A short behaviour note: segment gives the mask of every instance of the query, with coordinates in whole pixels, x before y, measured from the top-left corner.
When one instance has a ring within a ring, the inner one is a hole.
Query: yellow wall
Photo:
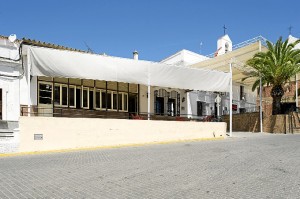
[[[28,152],[79,148],[107,146],[160,142],[197,139],[204,138],[225,137],[226,129],[226,123],[193,122],[159,121],[137,120],[113,119],[85,118],[66,118],[44,117],[20,117],[20,143],[19,152]],[[34,140],[34,134],[43,134],[43,140]]]

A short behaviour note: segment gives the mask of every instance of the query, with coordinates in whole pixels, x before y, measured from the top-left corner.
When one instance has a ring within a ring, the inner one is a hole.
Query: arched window
[[[229,45],[226,41],[225,46],[225,53],[227,53],[229,49]]]

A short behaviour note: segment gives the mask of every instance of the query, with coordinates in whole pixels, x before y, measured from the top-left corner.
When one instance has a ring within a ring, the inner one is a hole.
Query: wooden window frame
[[[91,88],[87,87],[82,86],[81,91],[81,108],[84,109],[89,109],[89,96],[90,98],[89,93],[90,89]],[[83,104],[84,104],[83,99],[84,98],[83,95],[84,90],[87,90],[87,107],[84,107]]]
[[[38,84],[38,106],[39,104],[43,104],[45,103],[40,103],[40,84],[49,85],[52,87],[51,96],[51,104],[53,104],[53,88],[54,90],[52,82],[39,81]]]
[[[53,99],[53,103],[55,107],[68,107],[69,101],[69,94],[68,85],[66,84],[58,83],[54,83],[54,87],[52,93]],[[58,105],[54,104],[54,96],[55,98],[54,93],[54,88],[57,86],[61,87],[60,88],[60,101]],[[62,87],[68,88],[67,89],[67,105],[63,105],[62,102],[62,95],[63,97],[62,92]]]
[[[76,108],[76,85],[69,85],[68,94],[68,104],[69,106],[68,107],[72,108]],[[74,89],[74,106],[70,106],[70,102],[69,91],[70,89]]]

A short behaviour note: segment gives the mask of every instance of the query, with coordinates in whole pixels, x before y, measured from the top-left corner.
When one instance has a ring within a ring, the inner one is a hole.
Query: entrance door
[[[162,97],[156,97],[156,107],[155,111],[156,109],[156,114],[159,115],[164,115],[164,98]]]
[[[197,101],[197,116],[202,116],[203,112],[203,105],[201,101]]]
[[[129,94],[128,101],[128,112],[131,114],[136,114],[137,112],[137,104],[138,106],[137,100],[138,102],[137,98],[137,94]]]
[[[168,115],[171,116],[175,116],[175,110],[176,112],[175,106],[176,108],[175,103],[175,99],[169,98],[168,101]]]

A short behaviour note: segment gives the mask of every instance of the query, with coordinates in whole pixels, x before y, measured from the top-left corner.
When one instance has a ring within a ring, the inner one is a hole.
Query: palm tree
[[[268,85],[272,86],[271,93],[271,97],[273,98],[272,109],[272,115],[281,114],[281,100],[284,93],[283,86],[293,77],[300,72],[300,50],[294,48],[300,41],[299,39],[293,43],[289,43],[288,39],[283,42],[281,36],[276,43],[277,44],[273,44],[267,40],[267,47],[268,51],[264,52],[259,52],[255,54],[252,58],[247,61],[247,65],[254,69],[248,77],[244,78],[244,80],[251,77],[255,77],[257,78],[252,87],[253,92],[258,86],[259,88],[260,78],[262,79],[262,85]]]

